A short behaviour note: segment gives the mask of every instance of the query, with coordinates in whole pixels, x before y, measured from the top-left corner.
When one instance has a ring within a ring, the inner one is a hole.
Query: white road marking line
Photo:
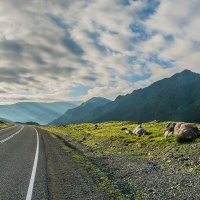
[[[37,134],[37,144],[35,156],[33,167],[30,181],[28,190],[26,198],[26,200],[31,200],[32,198],[33,189],[34,185],[36,172],[38,160],[39,154],[39,140],[38,131],[34,128]]]
[[[14,136],[18,134],[23,130],[24,126],[22,126],[22,128],[18,131],[10,136],[0,141],[1,144],[9,140],[14,137]]]
[[[16,126],[16,124],[13,126],[1,129],[0,132],[3,132],[5,130],[10,129]]]

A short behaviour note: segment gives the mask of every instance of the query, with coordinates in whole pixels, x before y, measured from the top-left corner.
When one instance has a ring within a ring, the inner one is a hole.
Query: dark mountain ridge
[[[84,113],[86,109],[81,108],[66,112],[62,117],[52,123],[55,124],[92,122],[119,121],[147,122],[152,120],[169,121],[177,121],[196,122],[200,122],[200,74],[195,73],[189,70],[185,70],[172,76],[158,81],[145,88],[136,90],[131,93],[124,96],[118,96],[113,102],[108,102],[104,105],[98,106],[92,106],[86,103],[88,112]]]
[[[50,123],[52,125],[59,125],[73,123],[81,123],[90,121],[91,118],[95,118],[96,114],[96,112],[95,114],[96,109],[100,108],[111,102],[110,100],[100,97],[93,97],[93,98],[83,103],[79,106],[75,108],[71,109],[70,109],[62,116],[55,120]]]
[[[200,108],[200,74],[194,73],[189,70],[185,70],[182,72],[176,74],[169,78],[164,79],[156,82],[149,86],[143,89],[136,90],[129,94],[123,97],[118,98],[110,104],[105,106],[99,114],[93,121],[100,122],[104,121],[117,120],[127,120],[141,122],[145,122],[153,120],[158,119],[162,121],[168,120],[181,121],[200,121],[200,116],[196,113]]]

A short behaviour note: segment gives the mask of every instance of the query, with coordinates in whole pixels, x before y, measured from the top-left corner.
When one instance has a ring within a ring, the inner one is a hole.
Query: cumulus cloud
[[[152,82],[170,75],[183,69],[188,68],[198,72],[199,70],[198,64],[200,59],[199,50],[199,6],[198,0],[152,0],[122,0],[89,0],[85,1],[79,0],[74,1],[68,0],[33,0],[29,1],[23,0],[9,0],[0,2],[0,94],[0,102],[17,101],[46,101],[87,99],[94,96],[104,96],[114,99],[117,95],[127,93],[137,88],[146,86]],[[73,94],[81,94],[80,97]]]

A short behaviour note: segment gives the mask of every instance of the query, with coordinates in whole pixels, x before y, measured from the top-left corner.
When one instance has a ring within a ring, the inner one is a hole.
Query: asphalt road
[[[37,133],[35,129],[31,127],[19,125],[4,130],[0,130],[0,200],[17,200],[26,199],[28,200],[33,199],[40,200],[44,199],[48,199],[46,161],[45,156],[44,145],[42,144],[41,135]],[[38,147],[38,154],[36,155],[37,145]],[[35,162],[35,166],[33,166]]]
[[[47,133],[41,130],[37,130],[30,126],[17,125],[9,128],[0,130],[0,200],[43,200],[48,199],[63,200],[67,199],[72,200],[93,200],[110,199],[105,192],[100,189],[83,168],[73,161],[71,155],[66,152],[60,144]]]

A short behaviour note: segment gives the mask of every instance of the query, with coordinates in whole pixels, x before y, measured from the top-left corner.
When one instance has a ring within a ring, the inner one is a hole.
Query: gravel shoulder
[[[46,131],[40,130],[41,135],[42,135],[45,147],[47,164],[48,181],[48,185],[49,199],[62,200],[70,199],[71,200],[91,200],[96,199],[103,200],[110,199],[106,191],[98,187],[98,183],[90,177],[88,173],[79,163],[75,161],[71,154],[66,151],[61,142],[57,139],[49,135]]]

